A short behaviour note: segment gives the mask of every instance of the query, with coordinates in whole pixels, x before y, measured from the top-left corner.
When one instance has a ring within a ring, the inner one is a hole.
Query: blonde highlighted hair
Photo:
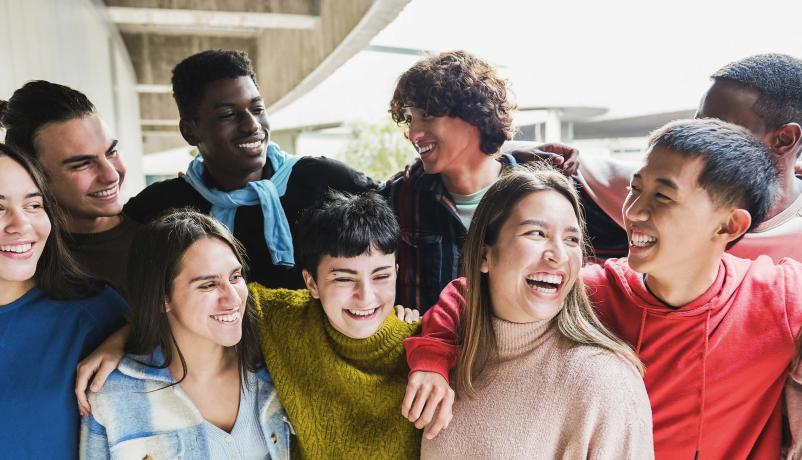
[[[456,392],[461,397],[475,398],[476,394],[475,382],[489,361],[497,356],[498,350],[492,323],[493,312],[489,294],[488,275],[481,272],[484,249],[495,244],[500,230],[519,201],[533,193],[553,191],[558,193],[571,203],[584,239],[585,222],[578,196],[571,182],[560,173],[547,166],[540,165],[536,167],[518,167],[510,170],[488,189],[474,215],[463,251],[463,274],[467,279],[466,308],[462,315],[459,338],[461,349],[456,370]],[[596,346],[612,352],[629,362],[642,374],[644,367],[631,347],[608,330],[595,315],[580,277],[570,290],[560,311],[555,318],[557,327],[562,336],[575,343]]]

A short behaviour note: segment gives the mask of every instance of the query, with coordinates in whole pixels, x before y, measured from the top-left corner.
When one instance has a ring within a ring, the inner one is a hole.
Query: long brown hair
[[[173,281],[178,274],[179,266],[182,256],[193,243],[204,238],[215,238],[229,246],[245,272],[247,268],[244,249],[228,230],[212,218],[189,209],[173,210],[164,216],[138,229],[132,243],[128,272],[131,332],[125,347],[126,353],[151,356],[157,347],[161,348],[164,359],[163,363],[151,363],[154,367],[167,368],[175,358],[172,351],[174,345],[184,373],[175,384],[179,383],[187,376],[187,364],[171,330],[165,314],[165,301],[171,298]],[[240,380],[244,383],[245,372],[257,370],[261,362],[254,308],[249,297],[242,323],[242,340],[233,347],[238,357]]]
[[[37,188],[41,192],[45,211],[51,224],[51,230],[37,264],[33,283],[51,299],[68,300],[85,298],[95,295],[101,291],[103,285],[99,281],[93,280],[81,269],[71,254],[64,242],[64,219],[52,194],[47,187],[47,183],[36,160],[22,154],[12,147],[6,144],[0,143],[0,157],[5,156],[17,163],[25,170]]]
[[[463,272],[467,279],[466,308],[460,322],[460,352],[456,372],[456,387],[458,395],[472,398],[476,396],[475,380],[484,369],[488,362],[497,357],[498,351],[496,339],[492,324],[493,313],[489,290],[488,275],[481,272],[482,260],[485,249],[495,244],[501,228],[518,202],[531,194],[546,191],[557,192],[570,202],[580,226],[581,234],[585,235],[585,223],[579,199],[571,183],[561,173],[540,164],[537,169],[529,167],[518,167],[507,172],[486,192],[474,214],[463,251]],[[594,312],[580,277],[569,292],[562,308],[555,318],[560,335],[576,343],[597,346],[608,350],[624,358],[642,373],[644,367],[631,348],[601,324]]]

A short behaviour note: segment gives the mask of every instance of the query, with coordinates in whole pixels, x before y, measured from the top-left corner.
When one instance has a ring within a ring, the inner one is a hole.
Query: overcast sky
[[[708,84],[708,76],[727,62],[756,53],[779,52],[802,56],[802,2],[794,0],[670,0],[623,0],[595,1],[561,0],[412,0],[400,15],[373,40],[371,44],[438,51],[464,49],[477,54],[504,70],[521,105],[554,106],[600,106],[610,109],[608,116],[624,116],[694,108]],[[321,119],[374,117],[384,115],[397,76],[415,61],[415,57],[362,51],[317,88],[277,115],[278,125],[294,125],[313,109]]]

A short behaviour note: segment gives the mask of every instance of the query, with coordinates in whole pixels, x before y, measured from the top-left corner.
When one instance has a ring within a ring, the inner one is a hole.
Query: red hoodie
[[[644,285],[642,275],[631,270],[626,259],[608,260],[604,266],[590,266],[582,269],[582,276],[597,312],[604,323],[635,348],[646,367],[645,383],[653,411],[655,455],[658,459],[693,459],[697,450],[701,459],[779,459],[781,443],[781,393],[794,352],[794,338],[802,323],[802,264],[784,259],[776,266],[767,256],[751,261],[724,254],[716,280],[706,292],[689,304],[677,309],[669,307],[653,296]],[[423,317],[423,337],[408,338],[405,343],[411,371],[427,370],[446,375],[455,362],[456,330],[465,287],[464,278],[445,287],[437,304]]]

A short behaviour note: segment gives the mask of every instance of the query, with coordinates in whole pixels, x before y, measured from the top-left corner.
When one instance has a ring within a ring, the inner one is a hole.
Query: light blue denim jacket
[[[163,363],[162,353],[158,348],[152,357],[142,355],[125,357],[107,380],[101,392],[89,394],[93,414],[82,419],[80,453],[80,459],[126,459],[130,458],[177,459],[209,459],[203,426],[203,417],[187,395],[176,385],[168,388],[160,389],[174,382],[168,370],[145,366],[142,362]],[[256,385],[255,389],[258,408],[259,423],[268,446],[271,460],[284,460],[289,458],[290,427],[269,375],[263,367],[254,374]]]

